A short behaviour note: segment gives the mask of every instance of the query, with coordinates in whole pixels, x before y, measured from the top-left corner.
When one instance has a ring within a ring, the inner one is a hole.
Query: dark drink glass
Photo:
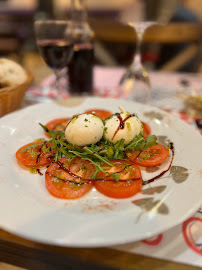
[[[74,53],[72,58],[69,63],[68,67],[69,81],[69,88],[72,95],[92,95],[93,93],[93,77],[94,55],[94,51],[93,44],[92,44],[79,43],[74,45]]]
[[[72,44],[65,40],[38,40],[37,43],[39,50],[40,53],[42,57],[46,63],[49,67],[56,70],[59,69],[64,68],[70,60],[72,56],[73,52],[73,44]]]
[[[74,53],[72,58],[68,65],[68,70],[69,92],[71,95],[84,96],[93,94],[93,77],[94,55],[94,33],[90,26],[88,22],[87,9],[87,0],[71,0],[72,21],[74,22],[75,31],[76,31],[74,47]]]
[[[62,90],[60,84],[59,86],[61,74],[61,70],[67,66],[73,54],[73,47],[75,35],[73,22],[71,20],[67,21],[57,20],[41,20],[35,22],[35,32],[36,40],[40,54],[45,62],[54,72],[56,76],[56,83],[55,88],[58,90]],[[59,94],[61,91],[58,91],[58,98],[61,98]]]

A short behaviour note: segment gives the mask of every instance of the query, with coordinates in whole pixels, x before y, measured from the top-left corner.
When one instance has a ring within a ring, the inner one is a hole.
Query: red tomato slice
[[[92,182],[82,183],[75,183],[78,179],[78,181],[83,182],[82,181],[80,177],[75,177],[74,173],[73,173],[68,169],[71,167],[71,163],[68,162],[68,158],[64,158],[60,159],[59,162],[51,164],[47,170],[45,176],[46,187],[49,192],[54,196],[58,198],[69,199],[75,199],[81,197],[85,194],[92,188],[93,184]]]
[[[98,109],[93,109],[85,111],[85,113],[94,114],[95,114],[104,120],[108,117],[112,115],[112,113],[110,111]]]
[[[141,151],[126,151],[126,154],[129,159],[136,164],[142,166],[147,167],[151,167],[156,166],[163,162],[165,160],[166,160],[169,155],[169,149],[164,146],[160,144],[158,144],[150,147],[145,150]]]
[[[126,198],[130,197],[134,195],[141,190],[142,185],[142,181],[141,172],[138,166],[135,165],[128,161],[116,159],[112,160],[109,161],[115,165],[116,166],[110,167],[105,164],[102,166],[106,173],[100,172],[96,175],[98,179],[102,178],[105,180],[95,180],[94,185],[97,190],[103,194],[109,197],[114,198]]]
[[[78,176],[83,179],[88,180],[93,180],[92,176],[95,171],[95,168],[93,164],[92,164],[87,160],[85,160],[79,157],[75,157],[71,162],[69,168],[70,171],[77,176]]]
[[[46,173],[56,178],[65,182],[69,182],[82,183],[87,182],[93,180],[92,176],[95,171],[94,165],[92,165],[89,161],[81,159],[80,157],[76,157],[71,161],[70,162],[68,157],[65,157],[60,159],[56,162],[52,163],[47,170]]]
[[[97,179],[112,180],[116,180],[125,181],[130,180],[141,179],[141,172],[138,166],[137,166],[131,162],[125,160],[115,159],[109,161],[115,166],[111,167],[105,164],[102,165],[102,168],[107,172],[105,173],[101,171],[99,172],[98,173],[96,177]]]
[[[109,197],[114,198],[120,199],[123,198],[127,198],[132,196],[141,191],[142,185],[142,179],[138,179],[140,180],[126,181],[117,181],[119,182],[113,181],[105,181],[103,180],[95,181],[94,185],[97,190],[101,193]]]
[[[60,118],[52,120],[46,124],[46,127],[52,131],[64,131],[70,118]],[[49,138],[51,136],[46,132],[45,131],[45,136],[46,134]]]
[[[144,138],[148,137],[151,133],[151,129],[149,125],[147,123],[143,122],[142,121],[143,127],[143,132]]]
[[[79,184],[78,183],[70,182],[65,182],[61,180],[55,181],[53,179],[53,177],[52,177],[46,173],[45,175],[45,179],[46,187],[50,194],[58,198],[67,199],[76,199],[81,197],[85,194],[92,188],[93,184],[92,182]]]
[[[36,141],[23,146],[16,152],[16,157],[19,162],[26,166],[31,167],[41,167],[49,164],[53,161],[55,152],[57,151],[53,150],[50,150],[51,144],[51,143],[43,141]],[[44,152],[42,151],[46,149],[49,149],[48,152]]]

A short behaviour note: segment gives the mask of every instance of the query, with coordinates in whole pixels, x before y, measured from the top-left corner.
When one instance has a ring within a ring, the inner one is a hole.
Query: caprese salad
[[[48,139],[38,139],[21,147],[16,153],[17,161],[27,167],[33,172],[43,175],[40,169],[46,167],[45,178],[46,189],[54,196],[63,199],[73,199],[80,198],[94,187],[96,190],[109,197],[118,199],[130,197],[141,191],[142,185],[142,175],[140,167],[153,167],[157,166],[166,160],[169,155],[169,148],[158,143],[155,135],[151,135],[151,130],[149,125],[143,122],[133,113],[128,112],[123,108],[119,106],[120,112],[113,114],[108,111],[96,109],[92,109],[80,114],[73,115],[71,118],[65,118],[55,119],[44,125],[40,124],[43,129],[45,134]]]

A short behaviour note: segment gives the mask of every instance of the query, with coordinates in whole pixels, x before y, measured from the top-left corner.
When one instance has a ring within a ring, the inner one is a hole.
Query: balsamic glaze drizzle
[[[112,140],[113,140],[117,133],[120,129],[124,129],[125,125],[125,122],[130,118],[136,115],[132,114],[130,115],[124,119],[122,119],[121,114],[118,114],[117,118],[119,119],[119,125],[112,138]]]
[[[68,173],[70,175],[75,179],[78,179],[76,180],[75,181],[77,183],[81,183],[81,181],[85,181],[85,183],[89,183],[93,181],[99,181],[97,180],[101,181],[100,180],[106,181],[108,179],[106,179],[108,176],[109,178],[113,173],[109,174],[107,173],[105,174],[107,175],[105,179],[104,177],[102,178],[92,179],[94,180],[90,179],[91,180],[86,179],[83,178],[77,175],[76,175],[70,171],[70,170],[63,166],[65,165],[59,161],[54,162],[57,164],[59,169],[64,171]],[[50,177],[54,177],[58,179],[58,180],[62,180],[64,182],[74,182],[74,181],[70,181],[51,174],[50,172],[46,172]],[[126,166],[121,170],[115,173],[121,173],[126,169],[132,165],[133,164],[130,164]],[[132,180],[138,180],[141,178],[136,178],[134,179],[129,179]],[[118,180],[121,182],[121,181],[125,182],[127,180],[120,180],[122,179]]]
[[[48,148],[47,142],[45,140],[41,145],[40,149],[39,147],[39,152],[36,159],[36,163],[37,165],[40,161],[41,156],[42,152],[42,149],[45,144],[46,149],[47,148]],[[53,154],[51,154],[51,155],[47,157],[47,161],[49,161],[56,156]],[[52,151],[51,147],[50,149],[49,147],[49,151]]]
[[[41,177],[43,174],[43,172],[42,174],[39,168],[38,167],[37,172]]]
[[[77,182],[67,180],[59,177],[51,174],[51,173],[46,171],[46,175],[47,174],[51,177],[53,177],[66,183],[73,183],[78,185],[82,185],[86,184],[91,183],[91,181],[81,182],[77,183]]]
[[[58,168],[66,172],[74,178],[79,180],[83,180],[82,179],[80,176],[76,175],[70,171],[70,170],[63,166],[65,165],[59,161],[56,161],[56,163],[58,166]]]
[[[46,141],[42,143],[40,149],[39,147],[39,152],[36,159],[36,163],[37,165],[40,161],[40,159],[42,152],[42,148],[45,144],[47,148],[47,146]]]

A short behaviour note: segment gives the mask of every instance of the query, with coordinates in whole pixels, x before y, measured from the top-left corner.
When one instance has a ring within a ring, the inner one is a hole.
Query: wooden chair
[[[148,29],[144,37],[144,43],[153,43],[161,45],[164,44],[181,44],[186,43],[191,44],[183,51],[181,51],[179,55],[177,55],[163,66],[162,66],[161,70],[166,71],[176,71],[181,67],[187,62],[195,56],[200,56],[201,54],[202,28],[202,24],[190,23],[172,23],[164,25],[155,25]],[[90,23],[95,33],[97,41],[102,42],[114,43],[116,47],[116,43],[135,43],[135,35],[133,29],[129,26],[118,22],[107,20],[103,21],[103,20],[90,19]],[[198,61],[201,60],[200,57],[197,57]]]
[[[5,8],[0,8],[0,56],[2,56],[14,53],[19,56],[19,57],[21,61],[22,53],[22,49],[24,44],[31,35],[33,22],[34,10],[19,9],[11,8],[5,6]]]

